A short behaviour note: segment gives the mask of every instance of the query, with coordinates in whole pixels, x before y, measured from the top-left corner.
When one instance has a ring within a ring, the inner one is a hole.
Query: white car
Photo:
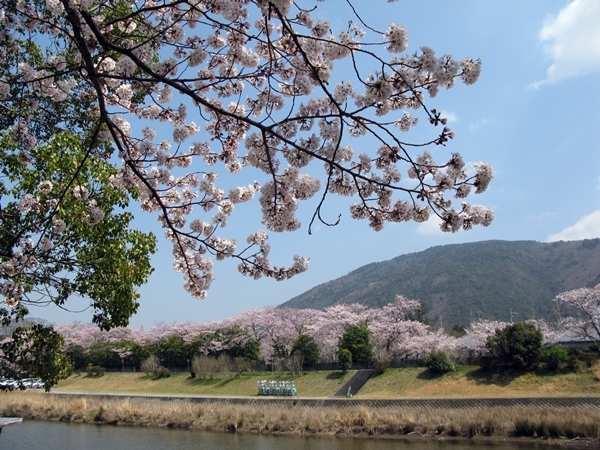
[[[24,387],[25,388],[32,388],[36,389],[44,386],[43,382],[36,378],[27,378],[19,380],[19,385]]]
[[[13,390],[18,387],[18,385],[16,381],[12,379],[2,378],[0,378],[0,389],[11,390]]]

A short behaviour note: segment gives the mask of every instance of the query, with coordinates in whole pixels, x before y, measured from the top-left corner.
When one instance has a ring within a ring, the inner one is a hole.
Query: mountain
[[[532,241],[489,241],[433,247],[421,252],[403,255],[387,261],[366,265],[342,277],[320,285],[282,304],[282,307],[323,309],[333,304],[358,303],[371,307],[380,307],[392,302],[397,294],[421,301],[429,310],[429,317],[445,326],[464,325],[477,318],[510,321],[510,308],[517,313],[515,320],[542,318],[551,321],[555,320],[553,299],[558,293],[585,286],[594,286],[600,282],[600,239],[578,241],[543,243]]]

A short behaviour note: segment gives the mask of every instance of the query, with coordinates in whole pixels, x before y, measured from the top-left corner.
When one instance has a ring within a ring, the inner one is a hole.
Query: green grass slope
[[[401,369],[389,369],[383,374],[372,378],[354,398],[363,399],[440,398],[482,398],[600,396],[600,370],[598,365],[581,371],[538,372],[517,374],[483,371],[475,366],[458,366],[456,371],[440,376],[433,376],[426,368],[412,367]],[[311,371],[294,377],[287,373],[277,374],[272,372],[245,374],[224,379],[207,380],[191,379],[188,373],[174,373],[170,378],[154,379],[140,373],[106,373],[103,377],[95,378],[73,375],[59,383],[53,390],[63,392],[160,394],[215,396],[257,396],[257,380],[294,380],[300,397],[331,397],[355,373],[351,371],[344,375],[337,371]]]

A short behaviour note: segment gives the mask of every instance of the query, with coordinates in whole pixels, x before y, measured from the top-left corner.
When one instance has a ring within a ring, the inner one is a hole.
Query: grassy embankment
[[[541,372],[516,375],[483,371],[475,367],[457,367],[456,371],[440,377],[433,376],[425,368],[389,369],[382,375],[372,378],[355,397],[367,399],[422,398],[540,397],[575,396],[600,396],[600,364],[590,369],[578,373],[569,371],[554,373]],[[293,377],[285,372],[280,377],[270,372],[265,373],[247,374],[237,377],[209,380],[189,379],[189,373],[174,373],[171,377],[155,380],[141,373],[108,373],[98,378],[74,375],[58,384],[54,390],[70,392],[106,392],[219,396],[223,395],[246,396],[256,396],[258,380],[294,380],[300,397],[330,397],[355,373],[350,371],[343,377],[340,372],[314,371]]]
[[[446,409],[406,410],[340,408],[336,409],[297,407],[289,400],[277,408],[258,405],[194,404],[182,402],[154,402],[143,398],[102,400],[91,398],[70,399],[34,392],[14,392],[0,394],[0,415],[68,421],[190,428],[209,430],[324,435],[404,436],[459,437],[497,437],[524,436],[580,438],[587,443],[598,443],[600,418],[600,411],[593,409],[550,409],[527,407],[450,410]],[[600,370],[593,368],[582,373],[505,375],[482,372],[474,368],[461,368],[456,372],[434,378],[423,368],[390,370],[369,382],[356,398],[498,397],[549,396],[591,396],[600,394]],[[59,384],[55,390],[78,392],[117,392],[202,395],[255,395],[257,379],[273,379],[272,374],[258,374],[223,380],[187,380],[187,374],[176,374],[169,379],[153,380],[142,374],[110,373],[95,379],[73,376]],[[301,396],[330,396],[351,374],[341,377],[335,372],[313,372],[295,378]],[[282,379],[291,379],[285,374]]]
[[[219,396],[255,396],[257,392],[257,380],[270,380],[295,381],[300,396],[325,397],[333,395],[338,388],[349,379],[354,372],[350,370],[344,377],[338,372],[328,372],[314,371],[293,377],[284,371],[279,377],[271,372],[263,373],[244,374],[240,377],[232,375],[226,378],[206,379],[189,379],[189,373],[173,373],[169,378],[154,379],[142,373],[122,373],[108,372],[103,376],[96,378],[73,375],[59,383],[54,390],[69,392],[105,392],[128,393],[163,394]]]

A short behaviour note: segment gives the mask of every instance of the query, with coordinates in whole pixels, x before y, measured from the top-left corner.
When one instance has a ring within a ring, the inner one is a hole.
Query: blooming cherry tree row
[[[265,361],[271,361],[277,351],[289,355],[294,342],[302,335],[311,336],[319,348],[322,362],[335,361],[340,339],[349,326],[364,322],[370,331],[372,344],[393,359],[423,359],[434,350],[442,350],[455,355],[462,349],[477,350],[484,346],[486,338],[505,324],[493,322],[480,322],[472,324],[469,333],[470,339],[458,339],[449,335],[444,331],[410,318],[412,314],[422,307],[420,303],[398,295],[396,301],[381,308],[370,309],[358,304],[332,306],[324,310],[280,308],[249,309],[227,320],[204,323],[189,322],[169,324],[161,323],[149,329],[116,328],[103,332],[94,326],[77,323],[56,326],[57,331],[64,336],[66,349],[77,347],[88,349],[97,344],[121,348],[124,342],[134,342],[144,347],[175,337],[186,343],[194,354],[218,354],[251,340],[260,343],[260,358]],[[218,330],[239,330],[236,339],[230,339],[231,333],[218,334]],[[220,335],[226,337],[225,341],[219,340]],[[202,336],[210,336],[211,340],[206,340]]]

